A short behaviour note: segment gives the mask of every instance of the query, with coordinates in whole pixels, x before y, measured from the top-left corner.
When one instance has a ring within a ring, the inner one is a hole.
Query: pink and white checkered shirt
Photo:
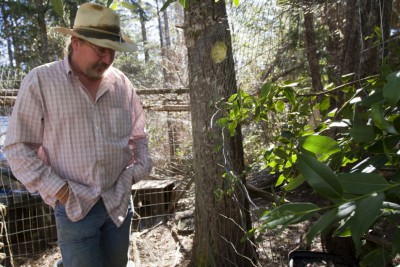
[[[132,183],[139,181],[147,175],[151,169],[151,160],[148,156],[148,141],[145,129],[145,115],[133,86],[122,72],[110,66],[102,81],[95,102],[90,96],[77,77],[75,78],[67,58],[62,61],[50,63],[36,68],[26,75],[22,82],[18,96],[9,123],[4,150],[13,173],[26,187],[31,192],[39,192],[46,203],[54,207],[57,201],[55,195],[67,181],[70,188],[69,198],[66,207],[67,216],[73,221],[78,221],[84,217],[98,200],[102,198],[110,216],[117,225],[121,225],[125,218],[131,194]]]

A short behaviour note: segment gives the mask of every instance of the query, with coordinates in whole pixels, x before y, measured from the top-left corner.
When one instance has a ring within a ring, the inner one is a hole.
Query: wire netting
[[[167,105],[165,99],[161,104],[148,99],[154,99],[154,94],[160,94],[159,90],[137,91],[142,98],[143,104],[147,112],[148,125],[147,130],[150,137],[149,151],[154,163],[152,174],[145,180],[133,185],[132,190],[133,202],[135,210],[132,226],[133,231],[141,231],[152,227],[175,213],[177,209],[182,209],[182,198],[192,186],[191,173],[191,162],[192,154],[190,113],[188,107],[187,88],[185,93],[177,94],[173,91],[161,93],[165,98],[169,99]],[[39,194],[28,192],[23,185],[14,176],[7,164],[6,156],[0,151],[0,266],[17,266],[25,260],[35,257],[56,246],[57,236],[53,209],[44,203]],[[24,74],[11,69],[0,68],[0,148],[3,146],[8,123],[21,81]],[[185,209],[193,208],[193,202],[183,204]],[[174,111],[177,100],[181,107]]]
[[[52,208],[44,203],[39,194],[28,192],[25,188],[15,177],[12,173],[7,163],[5,155],[0,151],[0,232],[1,236],[0,247],[0,264],[3,266],[18,266],[19,262],[43,252],[52,247],[56,244],[57,237],[54,217]],[[9,118],[23,74],[23,73],[5,68],[0,68],[0,146],[3,146]]]
[[[175,217],[177,212],[182,212],[177,221],[177,226],[180,233],[193,233],[194,228],[193,221],[194,202],[192,162],[193,158],[191,124],[188,89],[178,87],[165,89],[141,88],[138,92],[147,115],[150,143],[149,148],[154,164],[153,172],[147,179],[133,186],[132,191],[135,214],[133,221],[133,231],[140,232],[151,231],[155,225]],[[21,184],[15,179],[7,166],[4,155],[0,154],[3,163],[1,167],[0,202],[0,232],[1,236],[0,247],[0,264],[9,266],[40,254],[56,245],[57,240],[52,209],[45,204],[37,194],[27,192]],[[284,54],[284,44],[278,44],[280,32],[276,29],[284,22],[273,1],[257,1],[243,0],[238,7],[228,6],[228,13],[235,65],[236,81],[240,89],[255,92],[261,87],[267,75],[273,76],[273,70],[270,63],[277,60],[273,51],[280,50],[282,56],[289,58],[293,55]],[[307,225],[288,227],[285,232],[269,231],[263,236],[263,240],[256,244],[261,266],[285,266],[288,252],[304,243],[301,236],[306,230]],[[3,143],[9,117],[23,74],[6,68],[0,68],[0,148]],[[252,197],[251,206],[253,225],[257,225],[259,212],[262,208],[272,204],[259,197]],[[156,249],[143,238],[138,237],[135,246],[142,246],[142,254],[158,255]],[[153,256],[155,263],[142,262],[144,266],[180,266],[176,263],[168,264],[158,261],[157,256]],[[268,182],[269,177],[266,175],[255,181]],[[133,258],[138,262],[141,255],[136,255],[137,250],[133,250]],[[245,136],[244,143],[251,143],[250,134]],[[290,60],[279,59],[290,65]],[[180,71],[188,71],[182,68],[176,68]],[[242,231],[237,235],[245,235]],[[177,252],[171,250],[171,255]]]

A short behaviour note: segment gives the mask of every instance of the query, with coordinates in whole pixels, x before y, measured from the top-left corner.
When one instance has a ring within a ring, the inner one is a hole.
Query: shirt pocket
[[[120,138],[127,137],[129,136],[131,131],[132,125],[131,113],[128,110],[119,108],[112,108],[110,114],[110,119],[109,123],[110,127],[110,131],[113,137],[114,136]]]

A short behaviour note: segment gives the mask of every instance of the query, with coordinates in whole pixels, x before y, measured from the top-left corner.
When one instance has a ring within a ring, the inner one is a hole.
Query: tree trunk
[[[22,49],[21,41],[13,35],[12,38],[12,43],[14,58],[15,63],[15,67],[20,68],[22,63],[23,63],[22,54],[24,50],[25,49]],[[10,17],[10,23],[12,26],[12,28],[17,28],[19,27],[18,22],[18,18],[16,14],[11,13],[9,19]]]
[[[165,44],[164,48],[165,52],[164,51],[165,59],[165,63],[164,67],[166,71],[167,76],[165,77],[167,86],[172,86],[174,83],[174,70],[172,62],[173,62],[171,47],[171,38],[170,33],[169,20],[167,10],[163,10],[163,22],[164,28],[163,28],[165,40]],[[162,0],[163,5],[166,3]]]
[[[317,52],[317,47],[315,37],[313,21],[312,0],[307,0],[304,9],[304,17],[306,49],[309,68],[310,73],[312,81],[312,86],[315,92],[321,92],[323,89],[321,78],[321,74],[319,64],[319,60]]]
[[[312,7],[313,5],[313,0],[306,0],[304,7],[304,18],[305,36],[305,40],[309,70],[312,82],[312,87],[315,92],[323,92],[323,85],[321,79],[321,73],[319,63],[319,59],[317,51],[317,47],[315,37]],[[310,124],[315,125],[319,124],[321,115],[319,109],[314,109],[310,119]],[[319,95],[316,100],[319,104],[322,100],[323,96]]]
[[[185,13],[185,23],[184,27],[188,51],[190,96],[194,150],[195,194],[195,233],[190,266],[200,267],[205,266],[252,266],[256,258],[256,254],[249,240],[242,241],[251,226],[248,201],[245,192],[245,179],[243,175],[244,167],[242,139],[240,128],[234,137],[230,137],[226,131],[216,126],[216,122],[222,115],[222,111],[217,107],[232,94],[237,92],[236,80],[232,52],[231,39],[224,1],[213,1],[193,0]]]
[[[184,22],[184,14],[182,6],[178,3],[175,3],[174,6],[175,33],[176,36],[175,41],[174,60],[174,64],[176,72],[175,74],[180,86],[184,86],[187,87],[187,53],[186,48],[182,26]]]
[[[150,59],[149,50],[147,45],[148,45],[147,31],[146,26],[146,20],[147,22],[146,14],[143,8],[143,4],[141,0],[137,1],[137,2],[134,0],[131,1],[132,5],[136,5],[138,14],[139,14],[139,19],[141,27],[141,33],[143,42],[144,54],[144,59],[146,64],[149,63]]]
[[[356,0],[354,1],[349,1],[346,6],[345,19],[346,23],[343,30],[344,34],[344,44],[342,47],[342,57],[341,76],[350,73],[355,73],[356,78],[363,78],[380,72],[379,68],[382,60],[386,53],[386,45],[378,46],[374,44],[378,41],[386,42],[390,34],[390,23],[392,4],[393,0]],[[381,28],[382,36],[375,35],[375,27]]]
[[[149,54],[149,50],[147,46],[148,42],[147,37],[146,23],[143,13],[145,11],[141,10],[140,12],[140,16],[141,32],[143,41],[144,55],[145,62],[146,64],[149,63],[150,58]]]
[[[69,27],[72,28],[73,28],[74,24],[74,22],[78,8],[76,1],[67,1],[66,3],[68,7],[69,11]]]
[[[359,6],[358,5],[360,0],[353,1],[349,1],[347,6],[346,13],[345,26],[343,30],[344,32],[344,43],[342,47],[342,64],[340,67],[341,70],[340,75],[356,72],[354,73],[358,73],[359,60],[360,50],[360,38],[359,23],[357,22],[359,18],[358,13]]]
[[[7,51],[10,64],[11,67],[13,67],[14,61],[14,56],[13,51],[12,44],[11,26],[9,23],[9,14],[4,7],[5,3],[1,3],[0,5],[3,22],[4,23],[3,26],[4,27],[2,30],[4,34],[4,36],[7,42]]]
[[[324,2],[324,14],[323,18],[324,24],[329,28],[329,35],[326,44],[326,48],[329,60],[332,63],[327,65],[327,72],[328,80],[336,84],[342,84],[342,75],[351,73],[349,64],[352,57],[347,54],[347,49],[353,49],[353,42],[357,43],[358,41],[353,39],[357,38],[352,31],[358,28],[352,24],[354,24],[354,17],[358,16],[355,14],[356,0],[345,4],[339,1],[332,3]],[[343,92],[339,91],[337,93],[337,100],[331,99],[331,106],[338,108],[343,105],[344,97]],[[355,60],[359,60],[358,55],[354,50],[353,52]],[[341,37],[342,33],[346,33],[345,38]],[[346,58],[347,64],[342,64]],[[357,64],[352,65],[353,69]],[[346,19],[348,17],[351,19]]]
[[[47,28],[45,19],[47,10],[48,10],[47,6],[44,4],[42,0],[36,0],[36,8],[37,12],[36,17],[39,28],[39,36],[40,40],[39,45],[40,59],[42,63],[46,63],[50,61],[49,51],[49,47],[47,35]]]
[[[362,51],[362,62],[361,77],[365,77],[377,74],[380,72],[380,67],[383,63],[382,61],[386,53],[385,49],[386,45],[384,42],[388,40],[390,33],[390,20],[391,16],[392,0],[371,0],[365,1],[361,1],[361,27],[363,39]],[[377,36],[375,33],[375,27],[380,28],[382,36]],[[379,42],[383,43],[380,46],[375,44]],[[365,38],[369,36],[373,38]]]
[[[158,26],[160,42],[161,56],[161,65],[163,77],[163,87],[166,87],[165,80],[166,82],[167,72],[165,66],[165,56],[166,58],[165,51],[165,43],[164,34],[161,17],[160,12],[157,12]],[[158,11],[159,9],[159,2],[160,1],[156,0],[156,5]]]

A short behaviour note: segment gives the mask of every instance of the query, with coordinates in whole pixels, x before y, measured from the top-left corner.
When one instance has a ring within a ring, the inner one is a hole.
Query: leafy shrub
[[[278,130],[266,148],[257,150],[262,153],[257,164],[269,169],[279,177],[276,184],[281,185],[288,191],[293,190],[306,181],[316,193],[329,200],[329,205],[322,206],[318,204],[301,202],[291,203],[277,203],[273,209],[264,211],[261,215],[262,225],[251,231],[251,235],[260,235],[268,229],[284,229],[288,226],[312,219],[313,223],[306,236],[310,243],[316,236],[334,229],[333,235],[339,237],[351,237],[363,266],[384,266],[384,262],[390,262],[400,251],[400,231],[398,226],[400,207],[399,203],[400,195],[399,155],[400,127],[399,105],[400,95],[400,71],[391,72],[387,69],[379,76],[370,77],[356,82],[347,82],[351,75],[343,78],[343,85],[318,93],[305,93],[306,89],[298,87],[297,82],[279,86],[268,83],[263,86],[259,95],[253,96],[241,91],[231,96],[227,103],[227,115],[218,121],[221,127],[227,127],[233,136],[238,125],[264,122],[268,124],[271,114],[279,114],[281,119]],[[365,242],[367,234],[382,223],[394,230],[386,240],[391,246],[371,247]]]

